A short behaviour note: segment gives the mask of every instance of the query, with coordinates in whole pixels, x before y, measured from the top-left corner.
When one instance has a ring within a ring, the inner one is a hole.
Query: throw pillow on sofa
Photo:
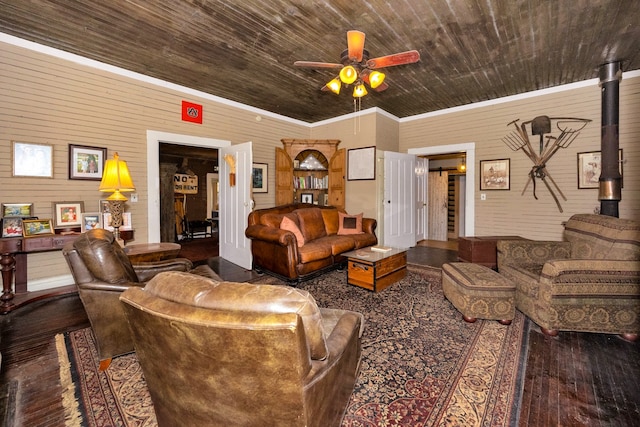
[[[362,223],[363,213],[355,215],[349,215],[339,212],[339,224],[338,235],[342,235],[363,234]]]
[[[294,221],[288,217],[284,216],[280,225],[281,229],[292,232],[296,236],[297,242],[297,247],[301,247],[305,244],[305,239],[301,231]]]

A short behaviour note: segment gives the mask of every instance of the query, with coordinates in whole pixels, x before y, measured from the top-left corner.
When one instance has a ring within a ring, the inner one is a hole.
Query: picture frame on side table
[[[313,204],[313,193],[302,193],[301,196],[301,203],[304,203]]]
[[[347,180],[351,181],[358,180],[375,180],[376,161],[375,160],[376,146],[371,147],[357,148],[348,150],[347,167]]]
[[[32,219],[28,220],[22,220],[23,234],[25,238],[35,237],[50,236],[55,234],[51,219]]]
[[[601,151],[593,151],[589,152],[583,152],[577,153],[577,167],[578,189],[584,189],[599,188],[599,181],[601,170],[601,164],[602,160]],[[619,171],[621,178],[623,175],[623,150],[619,148]]]
[[[109,202],[107,199],[101,199],[99,202],[99,209],[100,213],[104,214],[105,213],[110,213],[110,209]]]
[[[2,203],[2,217],[19,217],[24,218],[33,216],[33,203],[22,203],[8,204]]]
[[[107,155],[107,148],[85,146],[81,145],[69,144],[69,173],[68,178],[71,180],[87,180],[100,181],[102,178],[103,171]]]
[[[82,213],[82,227],[81,231],[84,232],[94,229],[103,228],[102,223],[102,214],[99,212],[92,212],[88,213]]]
[[[53,202],[54,229],[80,227],[82,224],[82,214],[84,207],[83,201],[72,201],[68,202]]]
[[[491,190],[510,190],[510,159],[498,159],[494,160],[480,160],[480,191]]]
[[[253,163],[252,174],[252,187],[254,193],[268,193],[268,164],[262,163]]]
[[[53,178],[53,146],[49,144],[28,143],[13,141],[13,145],[12,154],[13,154],[12,171],[12,176]]]
[[[15,237],[23,237],[23,228],[22,224],[23,218],[19,217],[4,217],[2,220],[2,238]]]

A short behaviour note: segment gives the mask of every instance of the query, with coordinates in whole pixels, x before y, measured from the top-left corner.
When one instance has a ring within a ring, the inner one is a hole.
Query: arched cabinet
[[[275,162],[276,168],[276,205],[282,205],[297,202],[310,202],[321,206],[329,205],[344,209],[345,203],[345,174],[346,156],[345,149],[338,149],[339,140],[293,139],[282,139],[283,148],[276,148]]]

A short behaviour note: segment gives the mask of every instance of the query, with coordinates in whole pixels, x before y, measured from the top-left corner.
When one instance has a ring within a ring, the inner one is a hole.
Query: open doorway
[[[218,166],[218,148],[190,147],[174,143],[161,142],[159,146],[160,186],[163,190],[160,195],[161,211],[160,225],[161,233],[161,241],[178,242],[182,243],[196,239],[205,238],[216,238],[211,244],[217,246],[217,233],[214,233],[214,225],[212,219],[211,203],[217,204],[218,197],[216,192],[214,202],[210,201],[211,193],[209,186],[218,184],[209,179],[212,174],[217,176]],[[171,211],[173,206],[173,215]]]
[[[422,157],[424,157],[454,154],[460,156],[464,155],[466,172],[465,173],[464,185],[459,189],[461,197],[458,208],[460,211],[459,236],[473,236],[475,231],[475,201],[474,197],[475,179],[475,143],[464,143],[462,144],[457,144],[409,149],[407,153]],[[429,225],[429,217],[424,221]],[[428,168],[431,169],[431,163]]]

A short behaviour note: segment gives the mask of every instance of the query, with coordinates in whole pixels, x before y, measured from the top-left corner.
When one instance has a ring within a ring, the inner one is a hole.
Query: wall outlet
[[[480,195],[480,199],[483,201],[487,200],[486,199],[486,193],[481,193]]]
[[[132,193],[130,196],[130,202],[133,203],[137,203],[138,201],[138,194],[136,193]]]

